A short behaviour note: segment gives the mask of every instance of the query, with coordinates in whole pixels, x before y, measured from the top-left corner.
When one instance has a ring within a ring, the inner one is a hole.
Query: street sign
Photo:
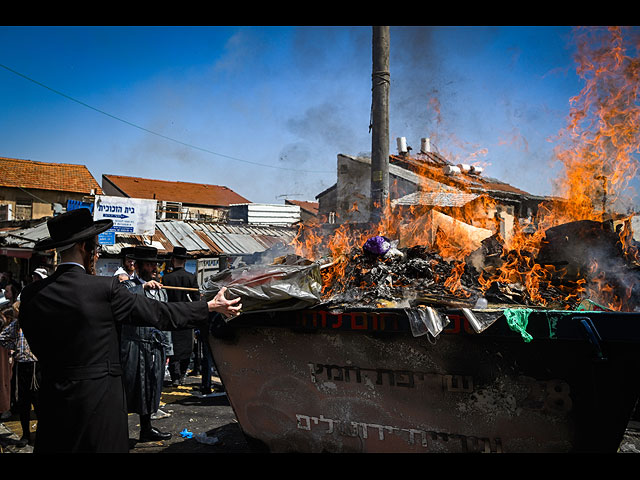
[[[98,235],[98,241],[100,245],[111,245],[115,244],[115,232],[112,228]]]
[[[157,200],[152,200],[100,195],[95,197],[94,216],[94,220],[109,219],[113,221],[113,227],[107,232],[112,232],[133,235],[153,235],[155,231],[156,214]]]

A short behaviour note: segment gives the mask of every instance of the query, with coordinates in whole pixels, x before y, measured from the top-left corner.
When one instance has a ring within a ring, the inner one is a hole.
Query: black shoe
[[[29,442],[31,437],[23,435],[20,440],[16,443],[16,446],[19,448],[24,448]]]
[[[162,432],[155,428],[156,427],[151,427],[151,429],[147,431],[141,431],[139,438],[140,442],[147,442],[154,441],[167,440],[171,438],[171,433],[166,432]]]

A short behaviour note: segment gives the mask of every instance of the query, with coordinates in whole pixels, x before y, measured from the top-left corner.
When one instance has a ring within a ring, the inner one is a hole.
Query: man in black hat
[[[179,246],[175,246],[171,254],[171,259],[172,271],[163,276],[163,285],[187,288],[193,289],[194,291],[171,289],[167,289],[168,302],[198,301],[200,299],[199,288],[196,276],[185,269],[186,260],[189,258],[185,247]],[[193,329],[185,329],[171,332],[172,336],[173,353],[169,358],[169,371],[173,386],[183,385],[193,349],[194,340],[193,337]]]
[[[152,426],[151,421],[152,415],[158,413],[161,397],[167,356],[172,353],[172,333],[151,326],[124,324],[121,330],[120,360],[123,368],[123,377],[129,413],[137,413],[140,418],[140,433],[139,440],[143,442],[169,439],[171,435]],[[135,260],[135,274],[132,280],[125,280],[124,285],[132,291],[160,302],[168,302],[167,289],[140,289],[139,286],[150,281],[157,281],[157,266],[162,260],[158,258],[156,248],[149,246],[136,246],[129,257]]]
[[[34,249],[38,251],[58,249],[61,261],[53,275],[25,287],[22,293],[19,320],[27,341],[42,366],[42,381],[39,392],[41,405],[34,448],[34,452],[127,452],[129,447],[127,409],[120,364],[118,331],[123,324],[153,325],[161,331],[205,325],[211,312],[219,312],[229,316],[237,315],[241,304],[224,299],[224,289],[210,302],[163,303],[133,294],[115,277],[92,276],[98,254],[97,235],[113,226],[109,219],[94,222],[88,209],[82,208],[51,218],[47,224],[51,237],[36,243]],[[153,280],[136,287],[144,290],[162,288],[159,283]]]
[[[133,279],[135,275],[135,260],[131,256],[134,250],[134,247],[125,247],[120,252],[122,256],[123,266],[124,271],[129,275],[129,279]]]

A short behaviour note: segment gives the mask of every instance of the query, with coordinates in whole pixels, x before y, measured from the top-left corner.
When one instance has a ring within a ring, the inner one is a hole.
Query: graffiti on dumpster
[[[320,310],[298,311],[296,322],[298,326],[306,327],[336,329],[342,330],[371,331],[391,331],[395,332],[399,331],[399,317],[396,313],[374,312],[349,312],[333,313]]]
[[[502,453],[501,439],[497,438],[493,439],[439,432],[410,428],[400,428],[392,426],[360,422],[348,422],[327,418],[322,415],[318,417],[300,414],[296,414],[297,428],[301,430],[311,431],[315,424],[319,428],[323,428],[323,434],[330,435],[336,433],[343,436],[356,437],[366,440],[369,436],[369,431],[373,432],[373,438],[377,435],[377,440],[385,441],[385,435],[397,434],[411,445],[417,444],[429,450],[436,450],[434,443],[439,442],[447,442],[459,439],[461,452],[489,452]]]
[[[295,323],[298,327],[367,332],[400,332],[409,331],[410,327],[405,316],[396,312],[365,312],[361,311],[355,312],[332,312],[321,310],[304,310],[296,312]],[[476,335],[475,331],[464,317],[454,313],[447,313],[448,324],[444,328],[442,334],[465,334]]]
[[[375,377],[375,385],[384,385],[411,388],[415,388],[418,380],[451,392],[473,392],[473,380],[471,376],[430,374],[425,372],[416,372],[408,370],[399,370],[362,368],[354,366],[344,366],[324,364],[308,363],[312,382],[317,383],[320,375],[325,372],[327,381],[334,381],[362,383],[364,377],[371,380]]]

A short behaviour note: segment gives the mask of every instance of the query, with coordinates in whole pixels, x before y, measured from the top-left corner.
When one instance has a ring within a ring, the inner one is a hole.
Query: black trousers
[[[23,433],[29,432],[30,415],[32,404],[37,418],[39,405],[38,400],[38,390],[41,379],[40,364],[37,362],[17,362],[16,366],[17,368],[16,388],[17,400],[16,404],[19,415]]]
[[[186,376],[188,367],[190,362],[190,358],[182,359],[177,359],[174,357],[169,357],[169,362],[168,367],[171,379],[175,381],[175,380],[179,380],[185,376]]]

